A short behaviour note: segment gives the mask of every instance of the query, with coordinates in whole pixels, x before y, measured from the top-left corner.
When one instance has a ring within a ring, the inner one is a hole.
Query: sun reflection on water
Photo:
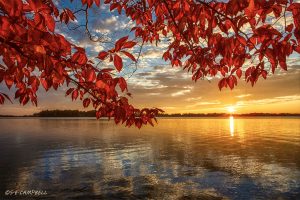
[[[230,116],[229,121],[230,131],[230,135],[233,136],[234,136],[234,117],[232,116]]]

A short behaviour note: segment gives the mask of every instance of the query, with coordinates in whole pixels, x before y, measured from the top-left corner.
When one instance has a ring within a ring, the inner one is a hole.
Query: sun
[[[230,113],[234,113],[236,111],[235,107],[231,106],[229,106],[228,108],[227,106],[227,111]]]

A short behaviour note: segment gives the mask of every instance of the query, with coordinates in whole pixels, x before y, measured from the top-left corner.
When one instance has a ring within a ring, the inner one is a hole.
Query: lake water
[[[47,192],[39,198],[67,199],[177,199],[300,199],[300,118],[277,118],[239,118],[159,119],[159,125],[153,127],[145,127],[140,130],[113,125],[112,121],[89,119],[68,119],[64,118],[56,119],[23,118],[15,119],[0,119],[0,199],[10,199],[14,196],[5,196],[5,191],[40,190]]]

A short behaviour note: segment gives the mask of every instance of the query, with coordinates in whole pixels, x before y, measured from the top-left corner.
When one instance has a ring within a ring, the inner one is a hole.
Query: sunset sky
[[[184,71],[180,68],[173,68],[161,58],[169,42],[167,37],[157,46],[148,44],[143,47],[142,53],[136,71],[134,66],[127,60],[125,64],[125,69],[118,74],[128,78],[129,90],[132,94],[131,102],[137,107],[157,107],[162,109],[169,113],[197,113],[228,112],[228,107],[233,107],[236,113],[262,112],[277,113],[283,112],[294,113],[300,113],[300,59],[299,55],[292,55],[288,60],[288,72],[277,69],[275,75],[269,76],[267,80],[260,79],[253,88],[250,84],[246,84],[242,77],[237,86],[234,90],[224,89],[220,92],[217,85],[218,81],[218,77],[211,80],[200,80],[196,83],[191,80],[191,73]],[[114,42],[119,38],[128,35],[133,39],[130,29],[135,25],[124,16],[119,16],[115,13],[109,13],[107,7],[102,5],[100,9],[93,7],[90,11],[90,22],[89,27],[97,36],[101,35],[112,41],[107,43],[99,43],[91,42],[84,33],[84,29],[81,28],[71,31],[65,26],[58,25],[56,28],[58,32],[66,36],[67,39],[79,46],[86,48],[91,60],[95,58],[100,51],[111,48]],[[39,99],[37,107],[31,105],[21,106],[16,100],[13,104],[6,102],[4,106],[0,106],[0,114],[6,114],[17,115],[30,114],[47,109],[79,109],[83,111],[81,101],[72,102],[70,98],[65,96],[66,87],[62,87],[57,91],[51,90],[46,93],[43,88],[40,88],[38,94]],[[3,81],[0,86],[0,91],[6,91],[10,97],[14,97],[14,91],[13,87],[9,93]],[[80,5],[72,4],[65,4],[59,3],[58,8],[70,7],[74,10],[78,9]],[[69,28],[82,24],[84,20],[83,16],[77,18],[76,22],[69,25]],[[102,63],[99,67],[113,67],[108,63]],[[133,51],[137,54],[139,47],[138,45]],[[90,110],[93,108],[89,108],[85,110]]]

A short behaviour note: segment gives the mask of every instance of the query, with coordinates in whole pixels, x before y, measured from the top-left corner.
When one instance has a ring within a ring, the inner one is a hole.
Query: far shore
[[[231,117],[229,116],[238,117],[300,117],[300,113],[242,113],[244,114],[228,113],[177,113],[173,114],[161,114],[156,117],[161,118],[195,118],[216,117]],[[82,117],[95,117],[95,111],[89,111],[69,110],[46,110],[30,115],[0,115],[0,117],[4,118],[25,117],[57,117],[71,117],[75,118]]]

